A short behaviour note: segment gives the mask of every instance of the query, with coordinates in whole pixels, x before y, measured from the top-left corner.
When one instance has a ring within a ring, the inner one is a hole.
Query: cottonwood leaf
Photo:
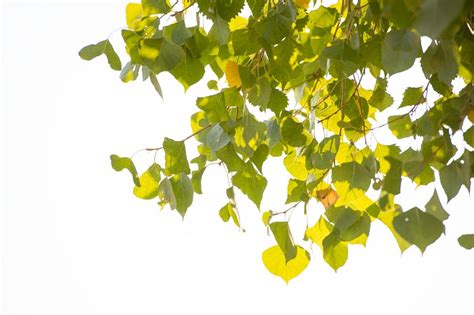
[[[284,254],[280,247],[281,246],[276,245],[264,251],[262,255],[262,260],[264,264],[268,271],[277,276],[281,278],[287,283],[291,280],[296,277],[304,271],[308,265],[310,261],[310,254],[303,248],[297,245],[297,252],[295,257],[287,262]]]

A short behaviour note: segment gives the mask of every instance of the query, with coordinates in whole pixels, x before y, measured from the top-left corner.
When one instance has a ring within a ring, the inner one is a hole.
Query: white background
[[[125,1],[116,1],[85,1],[81,3],[38,1],[4,3],[1,9],[1,91],[0,95],[1,221],[0,227],[2,260],[1,287],[2,311],[6,314],[26,313],[143,314],[412,314],[474,314],[473,253],[459,247],[456,240],[460,234],[473,232],[473,204],[465,187],[447,207],[451,216],[446,225],[446,234],[422,255],[413,247],[401,255],[388,229],[379,222],[374,222],[366,248],[351,247],[348,263],[336,273],[322,260],[319,248],[313,247],[312,260],[306,271],[287,286],[282,280],[268,273],[261,261],[261,252],[274,242],[260,222],[260,215],[253,205],[239,194],[239,205],[247,233],[240,232],[230,223],[222,223],[217,213],[225,201],[226,178],[223,170],[216,165],[203,176],[204,196],[195,196],[194,203],[183,222],[178,214],[167,209],[161,211],[154,203],[136,199],[131,192],[132,184],[129,174],[113,172],[108,158],[111,153],[128,156],[138,149],[160,145],[164,136],[180,139],[190,134],[189,117],[195,110],[194,97],[207,94],[202,85],[191,88],[184,96],[181,86],[168,75],[160,75],[165,97],[164,104],[148,82],[123,84],[102,57],[87,63],[76,55],[82,46],[105,39],[112,30],[124,26]],[[264,172],[270,183],[262,204],[263,209],[281,210],[286,196],[286,178],[278,178],[281,162],[275,159],[265,163]],[[400,202],[408,207],[416,205],[423,207],[433,191],[433,186],[416,190],[406,182]],[[390,87],[398,100],[404,84],[422,85],[419,75],[400,79]],[[153,155],[140,153],[135,156],[141,169],[152,161]],[[194,143],[188,142],[188,156],[194,156]],[[120,44],[120,32],[115,32],[110,39]],[[301,209],[296,209],[293,220],[301,220]]]

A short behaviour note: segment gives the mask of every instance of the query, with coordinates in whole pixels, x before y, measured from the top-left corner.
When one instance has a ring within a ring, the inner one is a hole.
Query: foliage
[[[172,4],[167,0],[144,0],[126,7],[127,27],[121,33],[129,59],[124,68],[108,39],[85,47],[78,54],[87,61],[104,54],[113,70],[121,70],[120,77],[124,82],[136,80],[140,74],[162,95],[157,74],[169,71],[186,89],[202,79],[208,68],[220,81],[210,80],[207,86],[217,92],[196,99],[197,112],[191,117],[192,134],[179,142],[166,137],[162,146],[147,151],[164,151],[165,165],[153,164],[139,177],[132,159],[111,155],[112,165],[117,172],[126,169],[133,175],[135,196],[145,199],[158,199],[161,207],[168,205],[184,217],[193,200],[193,193],[202,193],[201,180],[207,165],[216,164],[224,166],[229,175],[228,203],[216,211],[225,222],[231,220],[240,228],[239,214],[234,193],[236,187],[259,208],[267,185],[262,166],[269,157],[280,157],[290,175],[286,210],[263,212],[262,220],[275,237],[276,245],[266,250],[261,257],[267,269],[287,282],[302,272],[311,260],[308,245],[315,243],[321,248],[324,259],[335,271],[346,263],[349,246],[366,244],[372,221],[379,220],[390,228],[402,252],[414,244],[423,252],[445,232],[444,221],[450,216],[443,208],[437,189],[424,209],[402,209],[395,197],[400,194],[402,179],[410,180],[418,186],[440,183],[449,201],[456,197],[463,185],[469,190],[474,171],[474,88],[472,84],[474,69],[473,0],[339,0],[336,4],[326,5],[307,0],[183,0]],[[406,89],[398,105],[386,90],[392,76],[414,67],[415,62],[420,62],[426,81]],[[303,206],[305,216],[312,210],[314,200],[322,206],[324,212],[315,224],[306,226],[305,239],[293,239],[289,222],[291,212]],[[399,140],[393,144],[378,142],[371,136],[378,128],[386,128]],[[186,141],[193,138],[199,142],[198,156],[187,158]],[[473,248],[472,234],[459,237],[459,243],[466,248]],[[361,81],[369,76],[376,82],[372,89],[362,88]],[[454,91],[452,81],[456,78],[464,83],[460,91]],[[428,41],[429,47],[422,49],[422,41]],[[428,104],[428,91],[435,100]],[[400,146],[408,138],[410,146]],[[225,78],[227,86],[219,89]],[[465,140],[453,143],[455,137]]]

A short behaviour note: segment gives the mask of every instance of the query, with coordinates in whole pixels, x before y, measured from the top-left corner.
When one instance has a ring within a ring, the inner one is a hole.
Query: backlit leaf
[[[416,245],[423,253],[426,248],[438,239],[445,230],[442,222],[430,214],[424,212],[417,208],[412,208],[412,209],[397,216],[393,220],[393,225],[396,231],[406,240],[412,244]]]
[[[189,174],[190,171],[187,158],[185,145],[183,141],[175,141],[169,138],[165,138],[163,143],[163,147],[165,152],[165,174],[169,175],[182,173]]]
[[[232,183],[237,187],[259,208],[263,195],[263,193],[267,185],[267,181],[266,178],[257,173],[252,164],[248,162],[243,170],[237,172],[232,178]]]
[[[263,252],[262,257],[263,262],[268,271],[275,275],[280,277],[287,283],[292,279],[299,275],[305,270],[308,265],[310,261],[310,254],[303,248],[297,245],[297,252],[295,258],[294,258],[287,262],[284,254],[279,245],[274,245],[276,246],[271,247]]]

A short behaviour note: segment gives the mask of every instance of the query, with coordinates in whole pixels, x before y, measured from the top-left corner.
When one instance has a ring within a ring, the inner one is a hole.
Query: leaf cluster
[[[263,165],[270,157],[280,157],[291,178],[288,183],[287,210],[263,211],[262,220],[275,237],[276,245],[266,250],[261,257],[267,269],[287,282],[302,272],[310,262],[309,243],[315,243],[320,247],[324,259],[335,271],[346,263],[349,246],[365,245],[374,219],[383,222],[392,233],[402,251],[414,245],[423,252],[445,232],[444,222],[449,216],[439,198],[443,193],[450,202],[464,186],[470,191],[474,168],[474,89],[472,82],[474,67],[473,2],[465,0],[341,0],[329,6],[307,0],[183,0],[172,4],[167,0],[144,0],[126,7],[127,28],[120,31],[129,59],[124,68],[108,39],[82,49],[79,54],[86,61],[105,54],[111,69],[120,71],[120,78],[125,82],[136,80],[140,74],[162,95],[157,74],[168,71],[186,89],[202,80],[207,68],[219,79],[209,81],[208,86],[215,93],[196,98],[196,113],[191,116],[192,135],[180,141],[165,138],[162,147],[148,150],[164,152],[164,165],[153,164],[139,176],[131,159],[111,156],[112,166],[116,171],[127,170],[132,174],[135,196],[144,199],[157,199],[161,206],[167,205],[184,217],[193,200],[193,195],[202,193],[201,180],[207,167],[217,164],[225,167],[229,177],[228,202],[217,212],[225,222],[231,221],[240,228],[240,215],[234,193],[237,188],[259,208],[267,185]],[[403,209],[395,201],[404,178],[420,186],[439,182],[445,192],[434,190],[432,197],[424,208]],[[413,68],[418,62],[426,79],[418,85],[407,87],[399,105],[386,89],[392,76]],[[317,204],[323,212],[318,221],[306,227],[304,239],[294,240],[290,226],[291,213],[301,205],[306,216]],[[397,141],[393,144],[384,144],[373,139],[374,132],[382,128],[388,129]],[[188,157],[185,141],[192,138],[199,143],[197,156]],[[473,248],[473,235],[458,238],[464,248]],[[370,90],[361,86],[364,77],[373,77],[375,84]],[[464,83],[459,91],[453,90],[453,81],[457,78]],[[402,151],[400,144],[407,140],[417,144]],[[426,49],[421,48],[422,36],[431,42]],[[259,119],[258,111],[265,113],[267,120]],[[463,140],[455,144],[454,137]],[[196,22],[191,22],[195,12]]]

